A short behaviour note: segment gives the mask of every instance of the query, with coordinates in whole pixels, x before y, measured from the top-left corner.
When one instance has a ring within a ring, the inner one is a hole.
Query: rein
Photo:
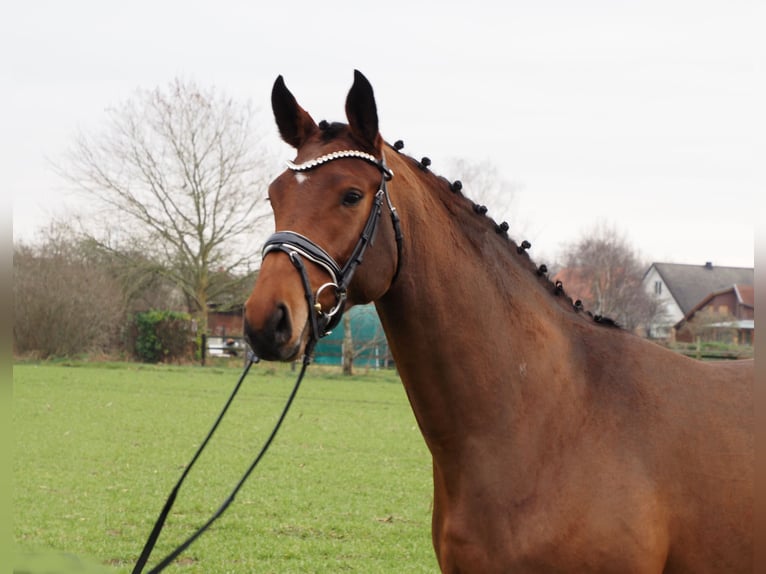
[[[361,264],[367,247],[373,243],[385,199],[390,212],[397,245],[397,262],[392,284],[399,275],[402,251],[402,234],[398,215],[389,197],[386,183],[393,177],[393,173],[386,165],[384,159],[378,160],[373,156],[361,151],[351,150],[331,153],[299,165],[288,162],[289,169],[298,172],[309,170],[332,160],[349,157],[362,159],[378,167],[382,174],[381,183],[375,197],[373,206],[364,227],[348,261],[342,267],[321,247],[307,237],[291,231],[276,232],[267,239],[262,253],[264,258],[271,251],[281,251],[286,253],[300,274],[309,310],[311,331],[305,349],[301,369],[294,386],[273,429],[258,454],[224,502],[209,520],[151,569],[148,574],[160,573],[200,536],[224,513],[269,448],[283,422],[303,380],[317,341],[328,334],[339,322],[345,306],[347,290],[357,267]],[[260,360],[250,351],[243,371],[225,405],[171,492],[161,511],[131,574],[141,574],[155,546],[182,484],[212,437],[232,403],[252,365]],[[304,262],[304,258],[318,265],[327,271],[333,281],[320,286],[315,294],[312,290]],[[327,287],[334,287],[338,303],[328,312],[324,314],[318,301],[320,293]]]
[[[215,522],[231,504],[237,494],[266,452],[274,439],[297,393],[310,361],[310,357],[313,350],[313,341],[309,341],[298,378],[274,427],[258,454],[224,502],[208,521],[150,570],[147,574],[155,574],[161,572],[170,564]],[[249,352],[247,363],[231,394],[218,417],[173,489],[157,519],[131,574],[141,574],[154,548],[182,484],[193,466],[212,437],[239,390],[251,366],[259,360],[253,353]]]

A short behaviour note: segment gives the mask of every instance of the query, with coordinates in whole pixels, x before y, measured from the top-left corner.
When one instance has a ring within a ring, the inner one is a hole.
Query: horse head
[[[272,107],[281,138],[297,150],[295,161],[288,162],[288,168],[271,183],[268,193],[275,220],[275,233],[266,241],[262,265],[252,292],[245,304],[245,334],[254,352],[262,359],[290,361],[307,352],[308,347],[337,323],[344,310],[352,305],[376,300],[388,290],[398,269],[397,236],[393,226],[377,224],[382,208],[389,207],[397,227],[398,222],[388,196],[387,181],[393,176],[385,163],[383,138],[379,135],[377,109],[371,84],[356,70],[353,84],[347,96],[345,108],[348,124],[317,122],[298,104],[280,76],[275,81],[272,92]]]

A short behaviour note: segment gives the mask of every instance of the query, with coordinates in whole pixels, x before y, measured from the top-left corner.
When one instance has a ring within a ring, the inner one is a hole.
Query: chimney
[[[705,269],[711,270],[713,269],[713,265],[711,261],[707,261],[705,264]]]

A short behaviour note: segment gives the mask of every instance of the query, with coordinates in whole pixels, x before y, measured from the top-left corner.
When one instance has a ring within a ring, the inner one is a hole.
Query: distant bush
[[[152,310],[145,312],[137,313],[134,318],[134,327],[133,332],[135,339],[134,347],[136,357],[143,362],[151,363],[180,361],[190,356],[193,348],[193,340],[192,319],[188,313],[164,310]]]
[[[700,341],[697,343],[690,343],[678,342],[668,343],[664,345],[672,350],[687,356],[704,360],[733,359],[749,359],[754,357],[754,349],[752,345],[731,344],[712,341]]]
[[[91,258],[74,242],[54,236],[40,246],[14,245],[13,256],[13,351],[22,355],[34,354],[42,358],[57,357],[71,357],[86,353],[107,354],[115,351],[120,346],[121,330],[125,316],[125,304],[119,282],[104,268]]]

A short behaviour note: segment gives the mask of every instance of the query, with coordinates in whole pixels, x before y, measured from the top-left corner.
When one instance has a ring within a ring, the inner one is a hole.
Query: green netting
[[[354,353],[354,365],[359,367],[372,368],[379,368],[388,367],[393,365],[385,335],[373,304],[352,307],[347,313],[350,318],[350,324]],[[318,364],[333,365],[342,365],[344,330],[344,321],[342,320],[332,333],[321,339],[316,346],[314,362]]]

